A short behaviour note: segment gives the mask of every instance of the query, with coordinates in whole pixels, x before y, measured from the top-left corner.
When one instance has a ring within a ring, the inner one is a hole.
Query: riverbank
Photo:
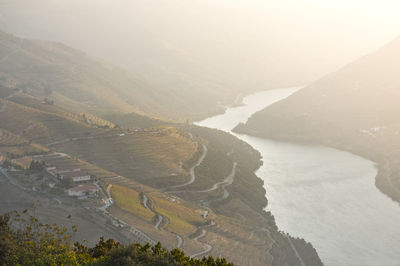
[[[309,135],[305,134],[297,134],[296,127],[283,119],[277,119],[273,121],[267,120],[257,124],[252,120],[253,127],[236,127],[235,133],[246,133],[250,135],[267,136],[273,136],[269,139],[241,135],[237,135],[259,150],[263,156],[264,165],[256,173],[266,181],[269,208],[275,216],[278,227],[282,230],[298,236],[304,237],[314,244],[326,265],[360,264],[365,265],[393,265],[399,258],[396,248],[400,239],[392,237],[394,231],[400,233],[397,225],[400,221],[400,211],[397,205],[376,189],[374,180],[377,175],[376,164],[354,154],[362,141],[356,142],[351,145],[334,145],[333,141],[318,142],[326,146],[310,145],[311,136],[318,138],[318,132]],[[341,151],[327,147],[331,146],[341,148]],[[380,168],[380,172],[394,170]],[[283,127],[287,130],[274,130]],[[294,138],[287,137],[296,135],[300,137]],[[344,151],[353,151],[352,155]],[[265,134],[260,135],[261,128]],[[372,243],[369,239],[375,239]]]
[[[280,93],[275,93],[274,89],[271,94],[274,96],[267,100],[259,96],[259,100],[254,104],[250,104],[245,97],[243,105],[236,107],[227,109],[223,115],[215,116],[195,124],[203,127],[199,128],[195,127],[196,131],[194,134],[199,135],[208,140],[215,139],[210,146],[219,145],[218,150],[224,150],[220,143],[227,144],[225,148],[227,154],[237,156],[234,161],[238,163],[238,172],[244,172],[240,169],[251,164],[251,167],[247,167],[247,171],[245,175],[241,177],[235,176],[235,181],[230,189],[237,193],[235,196],[245,202],[252,209],[258,213],[262,213],[266,215],[269,226],[273,228],[282,238],[280,243],[285,242],[289,251],[295,256],[300,253],[300,258],[306,258],[306,265],[318,265],[322,264],[315,249],[309,244],[302,239],[293,239],[298,245],[300,252],[293,248],[290,241],[286,238],[286,234],[279,233],[273,214],[264,211],[269,203],[266,200],[266,193],[263,180],[254,173],[262,166],[261,156],[260,152],[251,147],[244,139],[239,136],[233,136],[229,131],[239,122],[246,121],[249,115],[265,107],[265,104],[270,104],[285,97]],[[234,139],[250,149],[255,156],[249,156],[249,152],[239,152],[233,153],[233,145],[228,143],[228,139]],[[247,214],[241,215],[241,210],[233,207],[232,212],[242,216],[243,221],[252,220]],[[291,93],[299,88],[289,88],[283,90],[287,93]],[[257,184],[261,190],[255,188],[249,187],[249,184]],[[222,213],[227,213],[227,209],[221,208],[217,210]],[[213,130],[204,127],[215,128],[224,132]],[[301,263],[302,259],[298,259],[297,263]],[[214,208],[219,206],[215,203]],[[238,182],[242,184],[237,187]],[[244,186],[241,190],[239,186]],[[260,201],[265,203],[260,205]],[[188,196],[193,197],[190,193]],[[257,195],[257,199],[253,197]]]
[[[262,166],[261,154],[247,143],[226,132],[204,127],[192,126],[185,128],[194,136],[204,139],[207,143],[208,153],[204,161],[196,170],[196,181],[185,189],[187,191],[181,191],[176,195],[186,200],[201,202],[205,206],[211,208],[218,216],[236,220],[235,224],[227,223],[228,219],[216,219],[217,226],[208,228],[209,232],[221,234],[231,239],[253,245],[259,255],[253,254],[261,259],[256,265],[302,265],[295,252],[296,250],[307,265],[323,265],[314,247],[303,239],[289,237],[296,245],[295,251],[291,246],[286,234],[279,231],[272,213],[264,210],[268,204],[264,183],[254,172]],[[233,180],[218,187],[218,185],[225,180]],[[232,169],[236,169],[233,179],[231,179]],[[210,189],[210,183],[215,185],[216,189]],[[221,244],[215,244],[213,251]],[[244,265],[249,262],[243,261]]]
[[[400,204],[400,194],[399,159],[397,159],[399,155],[396,146],[392,146],[388,143],[382,143],[382,140],[377,140],[373,138],[365,139],[365,137],[355,134],[350,136],[346,136],[342,139],[329,133],[316,132],[312,133],[299,132],[293,133],[290,129],[278,130],[272,130],[268,127],[262,129],[255,126],[255,121],[250,124],[241,123],[234,128],[232,132],[263,138],[272,139],[278,141],[298,143],[309,145],[321,145],[348,152],[375,162],[378,170],[375,180],[376,187],[383,193],[395,201]],[[265,123],[275,124],[275,122],[270,120],[264,121]]]

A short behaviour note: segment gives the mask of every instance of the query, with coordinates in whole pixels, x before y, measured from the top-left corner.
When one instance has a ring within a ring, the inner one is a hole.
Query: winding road
[[[223,189],[223,193],[222,197],[216,200],[223,200],[229,198],[229,193],[226,189],[226,187],[233,184],[237,166],[235,161],[233,164],[231,173],[222,181],[216,183],[210,188],[205,190],[199,191],[190,191],[192,192],[207,193],[221,188]],[[203,152],[196,164],[191,167],[190,171],[191,179],[183,184],[178,185],[173,187],[176,188],[183,187],[192,184],[196,179],[195,172],[195,168],[199,166],[204,160],[207,154],[208,150],[206,146],[202,143]],[[205,236],[207,231],[201,228],[201,234],[193,239],[193,240],[198,242],[205,246],[205,249],[190,256],[193,257],[197,257],[206,254],[212,250],[212,246],[206,243],[198,241]],[[186,192],[186,189],[181,191],[170,191],[166,193],[173,193]],[[211,223],[208,227],[216,225],[214,221],[211,221]],[[178,239],[178,248],[179,246],[179,237]],[[208,215],[209,211],[206,211]]]
[[[143,196],[143,206],[147,209],[151,211],[153,211],[149,208],[148,203],[148,198],[144,193]]]
[[[201,229],[201,233],[197,237],[193,238],[193,240],[198,242],[204,245],[205,247],[205,249],[204,250],[191,255],[190,257],[193,258],[201,256],[211,251],[212,250],[212,246],[206,243],[199,241],[202,238],[206,236],[207,231],[203,229]],[[217,224],[213,221],[211,221],[210,225],[205,226],[207,227],[211,227],[216,225]]]
[[[212,250],[212,246],[206,243],[200,242],[205,246],[205,248],[204,250],[197,253],[191,255],[190,257],[194,258],[205,254],[211,251]],[[201,234],[193,239],[195,241],[201,242],[199,240],[200,239],[206,236],[206,232],[203,228]]]
[[[288,237],[286,237],[291,247],[299,261],[301,265],[302,266],[306,266],[306,265],[298,252],[291,239],[289,238],[291,237],[286,236]]]
[[[226,191],[225,187],[231,185],[234,181],[234,179],[236,172],[237,163],[235,162],[234,162],[231,173],[222,181],[215,184],[209,189],[200,191],[197,192],[201,192],[205,193],[213,191],[221,187],[224,189],[224,193],[225,195],[225,190],[227,194],[229,197],[229,193]],[[227,196],[226,197],[227,199]]]
[[[159,214],[157,214],[158,220],[155,226],[156,231],[157,230],[160,230],[160,225],[162,224],[163,220],[163,216]]]
[[[161,230],[161,226],[164,220],[165,220],[167,224],[169,223],[169,219],[166,217],[164,217],[160,214],[154,210],[154,208],[149,206],[148,203],[150,201],[146,195],[144,193],[143,195],[143,199],[142,203],[145,208],[151,211],[157,216],[158,220],[154,227],[155,227],[156,230]],[[183,237],[177,234],[178,233],[173,233],[176,237],[178,241],[177,244],[176,248],[181,248],[183,244]]]
[[[179,185],[173,186],[173,188],[177,188],[186,186],[191,184],[194,183],[195,179],[196,179],[195,172],[195,168],[201,165],[201,164],[204,160],[206,156],[208,151],[207,147],[203,144],[201,144],[203,149],[202,155],[201,156],[198,161],[197,161],[195,165],[194,164],[190,170],[190,176],[191,176],[190,180],[184,183]]]
[[[175,233],[175,235],[178,241],[177,246],[177,248],[181,248],[183,244],[183,238],[179,235]]]
[[[142,205],[147,209],[154,213],[157,217],[158,219],[154,227],[155,227],[156,230],[160,230],[160,227],[164,219],[164,217],[160,214],[153,209],[155,208],[149,206],[148,204],[149,200],[147,196],[144,194],[143,193],[143,198]]]
[[[108,207],[109,207],[114,204],[114,201],[111,196],[111,192],[112,184],[109,184],[106,189],[106,193],[104,191],[100,185],[96,182],[93,183],[99,188],[99,189],[103,196],[103,198],[105,205],[98,209],[102,211],[106,214],[113,219],[128,227],[130,232],[140,239],[151,244],[151,245],[155,245],[156,241],[151,238],[145,233],[139,229],[135,227],[130,225],[122,220],[114,216],[110,213],[106,211]]]
[[[124,137],[125,135],[129,135],[127,133],[123,134],[119,133],[115,133],[117,134],[105,135],[93,136],[81,137],[67,138],[62,140],[56,141],[50,143],[44,144],[47,146],[52,146],[60,144],[62,144],[74,141],[89,140],[105,138]],[[130,135],[132,135],[131,133]]]
[[[29,191],[31,190],[20,185],[8,174],[7,169],[0,167],[0,171],[8,180],[11,184],[24,191]]]

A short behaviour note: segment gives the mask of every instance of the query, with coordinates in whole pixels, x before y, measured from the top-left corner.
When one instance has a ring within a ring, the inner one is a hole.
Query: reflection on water
[[[321,146],[308,146],[282,142],[235,134],[261,152],[265,164],[257,171],[257,175],[264,180],[269,204],[267,208],[272,212],[280,229],[296,237],[301,237],[312,243],[317,250],[321,258],[326,265],[400,265],[400,207],[379,191],[374,184],[377,171],[374,163],[365,159],[343,151]],[[294,93],[298,88],[291,88],[267,91],[248,96],[244,100],[245,106],[228,109],[225,114],[209,118],[196,124],[222,130],[229,132],[240,122],[245,122],[255,112]]]

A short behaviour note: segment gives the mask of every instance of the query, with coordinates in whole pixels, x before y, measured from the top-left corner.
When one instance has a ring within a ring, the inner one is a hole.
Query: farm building
[[[90,181],[91,179],[90,175],[80,171],[73,171],[71,172],[61,173],[60,175],[61,179],[71,179],[71,181],[75,183],[79,182],[83,182]]]
[[[68,191],[68,195],[71,196],[75,196],[79,197],[84,196],[95,194],[98,190],[98,189],[96,186],[92,185],[78,185],[78,186],[71,188]]]

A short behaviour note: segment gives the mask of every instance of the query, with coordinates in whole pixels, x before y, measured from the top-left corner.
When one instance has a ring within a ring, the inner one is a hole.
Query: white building
[[[62,179],[66,178],[67,179],[71,179],[74,183],[90,181],[91,179],[90,175],[87,174],[80,171],[75,171],[71,172],[68,172],[60,174],[61,178]]]
[[[84,196],[95,194],[98,190],[98,189],[96,186],[92,185],[79,185],[77,186],[67,190],[69,196],[75,196],[79,197]]]

